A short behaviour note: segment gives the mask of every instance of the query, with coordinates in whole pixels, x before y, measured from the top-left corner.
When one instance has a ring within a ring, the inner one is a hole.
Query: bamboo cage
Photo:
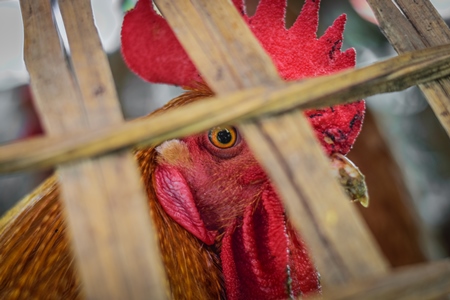
[[[375,13],[381,28],[398,53],[398,57],[363,68],[323,77],[288,83],[281,80],[272,62],[251,33],[230,1],[186,0],[154,0],[155,4],[169,23],[196,66],[216,95],[212,100],[197,102],[157,116],[128,123],[123,121],[110,70],[96,31],[89,0],[58,0],[70,46],[71,70],[66,62],[53,21],[50,0],[20,0],[25,30],[25,58],[38,108],[47,136],[0,147],[0,172],[14,172],[28,169],[55,166],[62,188],[66,216],[85,297],[95,299],[167,299],[166,285],[154,229],[145,208],[146,198],[130,148],[157,144],[167,139],[196,133],[221,124],[236,124],[277,187],[287,212],[314,255],[314,262],[321,274],[325,299],[438,299],[450,293],[450,261],[446,260],[397,270],[391,270],[373,238],[335,180],[328,172],[329,163],[302,113],[303,109],[348,102],[379,93],[401,90],[410,86],[419,85],[445,130],[450,133],[450,31],[428,0],[368,0]],[[124,205],[119,200],[125,194],[131,203]]]

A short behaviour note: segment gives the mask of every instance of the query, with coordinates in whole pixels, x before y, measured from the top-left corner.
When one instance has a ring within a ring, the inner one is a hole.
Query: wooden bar
[[[157,115],[99,129],[70,134],[63,136],[39,137],[0,147],[0,173],[53,166],[60,163],[102,154],[127,147],[154,145],[167,139],[176,138],[206,130],[219,124],[242,121],[254,118],[262,114],[275,114],[295,107],[306,108],[325,106],[345,103],[357,99],[383,92],[398,91],[410,86],[450,75],[450,44],[409,53],[356,70],[350,70],[333,75],[310,79],[299,82],[286,83],[275,88],[265,88],[261,87],[244,90],[187,105],[167,112],[163,115]]]
[[[428,47],[450,44],[450,30],[444,21],[429,0],[414,1],[406,0],[368,0],[369,5],[371,6],[379,23],[380,28],[394,48],[399,54]],[[419,86],[446,132],[450,135],[450,77],[432,82],[421,84]]]
[[[371,300],[376,300],[380,299],[387,300],[425,300],[446,299],[450,294],[450,259],[445,260],[395,269],[392,273],[379,277],[354,282],[342,288],[324,291],[324,298],[328,300],[356,300],[360,299]]]
[[[61,184],[67,222],[74,247],[77,268],[80,272],[85,296],[91,299],[164,299],[166,295],[164,274],[154,231],[151,225],[145,193],[140,183],[140,175],[132,155],[126,150],[96,159],[86,159],[75,164],[59,166],[57,172]],[[122,123],[122,119],[109,68],[94,25],[89,0],[74,1],[73,7],[70,1],[60,1],[72,53],[74,70],[78,78],[73,78],[60,46],[60,42],[53,22],[50,1],[46,0],[20,0],[25,30],[25,59],[30,75],[33,92],[46,133],[51,136],[61,136],[69,133]]]
[[[324,285],[342,285],[361,277],[385,273],[387,265],[360,218],[329,171],[329,164],[302,112],[298,109],[279,117],[263,118],[254,123],[243,123],[239,127],[252,149],[276,184],[281,195],[288,213],[296,228],[300,231],[313,255]],[[230,1],[184,0],[173,1],[165,0],[156,0],[156,4],[175,32],[178,38],[209,85],[220,96],[242,89],[256,87],[262,85],[277,87],[281,80],[271,60],[264,52]],[[328,221],[331,214],[333,221]],[[232,35],[229,28],[233,28]],[[282,135],[279,128],[283,128]]]

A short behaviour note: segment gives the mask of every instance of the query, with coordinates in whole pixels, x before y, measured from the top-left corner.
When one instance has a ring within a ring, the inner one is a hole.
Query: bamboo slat
[[[404,0],[368,0],[369,5],[371,6],[379,23],[380,28],[395,49],[399,54],[427,47],[442,45],[450,43],[450,30],[444,21],[429,0],[416,1]],[[432,82],[421,84],[419,86],[448,135],[450,135],[450,78],[443,78]]]
[[[139,172],[132,156],[127,150],[97,159],[87,159],[75,164],[59,166],[57,172],[61,184],[67,222],[73,243],[77,266],[80,273],[85,295],[91,299],[164,299],[166,295],[162,264],[159,258],[156,236],[150,222],[145,192],[141,186]],[[25,30],[25,60],[30,74],[33,91],[46,132],[50,135],[59,136],[72,132],[97,128],[123,122],[110,72],[94,24],[89,0],[59,2],[61,8],[71,49],[72,61],[77,78],[73,78],[60,46],[60,41],[53,23],[50,0],[20,0]]]
[[[329,164],[308,122],[300,110],[295,110],[278,117],[260,119],[256,122],[240,124],[239,128],[245,137],[247,142],[261,162],[281,193],[287,211],[296,227],[302,234],[312,254],[321,276],[324,285],[341,285],[365,276],[385,273],[387,268],[386,263],[358,215],[329,171]],[[244,88],[251,88],[263,85],[279,86],[281,81],[277,71],[267,54],[263,50],[230,1],[184,0],[173,1],[165,0],[155,0],[158,8],[174,30],[179,40],[210,87],[219,95],[225,95]]]
[[[238,122],[254,118],[262,114],[275,114],[297,107],[303,109],[344,103],[379,93],[402,90],[407,87],[450,75],[450,44],[405,54],[360,69],[344,71],[338,74],[283,84],[278,87],[254,88],[236,92],[195,103],[158,115],[104,128],[54,137],[39,137],[0,147],[0,173],[18,171],[33,168],[43,168],[70,161],[102,154],[120,149],[137,145],[141,147],[154,145],[167,139],[179,137],[203,131],[220,124]]]
[[[343,288],[335,289],[331,291],[324,291],[324,298],[328,300],[356,300],[360,299],[371,300],[376,300],[380,299],[387,300],[426,300],[443,299],[450,294],[450,260],[446,260],[405,267],[394,270],[392,273],[379,277],[366,280],[360,280],[352,283]]]

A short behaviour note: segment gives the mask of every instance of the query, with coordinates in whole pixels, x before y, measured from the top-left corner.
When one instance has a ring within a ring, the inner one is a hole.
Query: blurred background
[[[450,139],[440,125],[419,89],[415,87],[402,92],[379,95],[366,99],[368,108],[362,132],[349,156],[366,176],[372,206],[360,210],[384,252],[394,266],[398,266],[450,256]],[[23,60],[23,28],[18,0],[1,0],[0,5],[0,145],[43,134],[33,104],[33,97],[28,85],[29,79]],[[92,0],[96,24],[105,50],[108,54],[125,118],[129,120],[147,114],[183,92],[179,87],[149,84],[132,74],[125,65],[120,55],[120,28],[124,13],[135,5],[133,0]],[[345,12],[348,16],[343,49],[354,47],[358,54],[357,65],[362,66],[397,55],[380,32],[365,0],[322,0],[319,33],[320,36],[336,17]],[[0,175],[0,215],[12,207],[15,203],[41,183],[53,170]],[[303,4],[302,0],[289,0],[286,18],[288,28],[293,23]],[[433,3],[446,21],[450,22],[450,0],[434,0]],[[254,11],[258,0],[246,0],[250,16]],[[62,25],[58,8],[55,0],[55,20]],[[69,51],[62,26],[60,26],[61,40]]]

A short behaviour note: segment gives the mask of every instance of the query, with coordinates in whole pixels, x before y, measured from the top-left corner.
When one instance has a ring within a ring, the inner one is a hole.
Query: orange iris
[[[219,127],[215,127],[210,130],[208,136],[211,143],[215,146],[219,148],[224,149],[230,148],[235,145],[237,138],[237,132],[235,128],[231,126],[217,126]]]

